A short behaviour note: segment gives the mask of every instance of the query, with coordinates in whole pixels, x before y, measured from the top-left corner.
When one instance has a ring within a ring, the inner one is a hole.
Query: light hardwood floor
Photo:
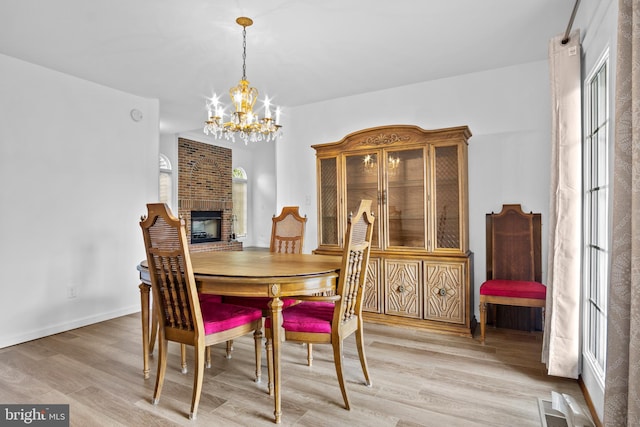
[[[366,350],[373,386],[365,387],[352,336],[345,344],[345,367],[347,386],[353,408],[350,412],[344,409],[335,373],[330,346],[315,345],[313,367],[306,367],[306,346],[287,342],[283,347],[283,420],[282,425],[309,426],[540,426],[537,398],[549,399],[552,390],[570,394],[585,404],[577,381],[547,376],[540,361],[541,334],[488,328],[486,346],[474,339],[373,324],[365,324]],[[192,383],[192,371],[185,375],[179,372],[179,347],[171,342],[167,376],[160,402],[156,407],[150,403],[155,380],[155,359],[151,358],[151,378],[145,381],[142,376],[141,341],[139,314],[134,314],[0,350],[0,403],[42,404],[69,403],[71,426],[273,426],[273,401],[266,391],[266,362],[263,354],[263,382],[253,383],[253,342],[250,336],[235,341],[233,356],[229,361],[224,356],[224,344],[212,350],[213,366],[206,371],[197,421],[188,420]],[[190,349],[188,355],[191,366],[192,354]]]

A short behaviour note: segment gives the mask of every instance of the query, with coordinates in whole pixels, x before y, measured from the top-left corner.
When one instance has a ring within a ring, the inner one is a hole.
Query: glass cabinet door
[[[377,151],[345,156],[346,186],[346,213],[356,212],[362,199],[367,199],[372,201],[372,210],[375,216],[375,220],[372,241],[372,247],[379,248],[380,211],[379,206],[379,181],[380,171],[379,160],[380,156]]]
[[[337,159],[333,157],[319,160],[320,198],[320,210],[319,226],[320,245],[338,245],[338,190],[337,165]]]
[[[434,208],[434,217],[436,234],[435,238],[434,249],[459,249],[461,245],[461,238],[460,191],[458,145],[434,147],[434,195],[435,199]]]
[[[388,238],[387,247],[402,247],[425,248],[426,233],[425,228],[425,165],[423,148],[417,149],[385,152],[386,184],[382,197],[385,205],[388,225],[387,230]]]

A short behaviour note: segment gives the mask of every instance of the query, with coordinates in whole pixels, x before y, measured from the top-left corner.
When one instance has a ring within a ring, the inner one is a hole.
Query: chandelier
[[[224,107],[215,93],[207,102],[208,118],[205,123],[204,134],[212,134],[215,138],[235,141],[237,135],[244,143],[274,140],[281,135],[280,114],[279,106],[275,110],[275,119],[272,115],[270,99],[266,96],[264,102],[264,118],[260,117],[252,111],[258,97],[258,89],[249,86],[249,82],[246,77],[246,27],[253,25],[252,19],[245,17],[236,18],[236,23],[243,27],[243,72],[242,77],[237,86],[231,88],[229,92],[235,111],[230,114],[229,120],[225,122],[224,115]]]

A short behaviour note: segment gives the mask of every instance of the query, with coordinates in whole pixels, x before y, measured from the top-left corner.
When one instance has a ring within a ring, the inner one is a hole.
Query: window
[[[583,318],[584,340],[583,345],[584,369],[589,369],[598,380],[604,382],[606,350],[607,292],[608,287],[609,243],[609,214],[608,209],[610,193],[609,174],[609,114],[608,101],[609,93],[608,84],[609,77],[608,54],[606,53],[585,81],[585,136],[583,150],[583,209],[583,283],[584,305]]]
[[[232,175],[233,179],[232,188],[233,210],[233,217],[234,221],[232,222],[233,228],[232,233],[235,233],[237,237],[243,237],[247,235],[247,215],[248,203],[247,180],[247,176],[245,170],[241,166],[233,169]]]
[[[171,164],[168,158],[165,155],[161,154],[159,156],[159,167],[160,171],[159,176],[159,201],[162,202],[167,203],[170,207],[172,203],[172,169]]]

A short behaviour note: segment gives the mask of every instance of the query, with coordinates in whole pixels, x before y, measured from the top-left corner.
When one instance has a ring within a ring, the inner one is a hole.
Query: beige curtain
[[[608,305],[608,319],[604,417],[604,426],[640,426],[640,0],[619,0],[616,67],[615,128],[613,175],[612,242],[610,285]]]
[[[578,378],[580,336],[579,328],[581,228],[581,75],[581,54],[579,29],[571,32],[569,43],[562,45],[563,34],[549,40],[549,53],[552,103],[552,143],[550,205],[548,222],[549,230],[549,246],[548,271],[546,280],[547,292],[542,360],[547,366],[549,375]]]

